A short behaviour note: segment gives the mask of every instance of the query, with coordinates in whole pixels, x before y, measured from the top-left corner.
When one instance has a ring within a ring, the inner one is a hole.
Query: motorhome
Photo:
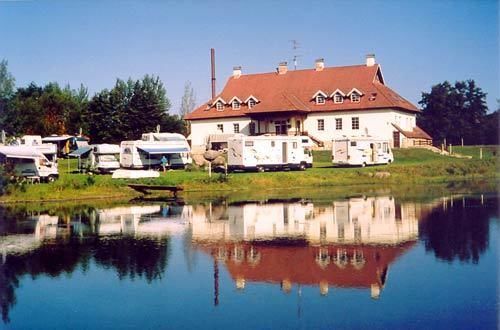
[[[390,141],[371,137],[350,137],[352,138],[337,139],[333,141],[332,148],[332,163],[336,165],[344,165],[361,166],[381,164],[391,164],[394,160],[393,154],[390,145]]]
[[[193,162],[190,156],[190,147],[186,139],[183,135],[175,133],[144,133],[141,140],[131,141],[122,141],[120,147],[120,165],[125,168],[161,168],[162,158],[165,157],[168,168],[184,168]]]
[[[20,138],[16,139],[12,145],[30,147],[44,154],[49,161],[57,165],[57,145],[50,143],[43,143],[41,135],[25,135]]]
[[[87,166],[92,170],[102,174],[107,173],[111,173],[120,168],[120,164],[119,160],[120,154],[120,146],[115,144],[97,144],[91,146],[91,150],[87,162],[88,162]]]
[[[51,182],[57,179],[59,176],[57,165],[46,158],[43,153],[28,146],[2,146],[0,149],[0,163],[5,164],[7,168],[10,168],[15,176],[19,178],[28,178],[36,181]]]
[[[228,139],[228,171],[247,170],[255,170],[261,172],[268,170],[278,170],[297,169],[304,170],[308,167],[312,166],[313,157],[309,145],[308,138],[300,136],[270,136],[272,135],[252,136],[239,135]]]

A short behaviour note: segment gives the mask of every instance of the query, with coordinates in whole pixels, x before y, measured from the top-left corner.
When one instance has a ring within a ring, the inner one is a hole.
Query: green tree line
[[[455,145],[463,143],[468,145],[489,144],[499,145],[499,109],[489,114],[486,102],[486,94],[476,84],[474,80],[469,80],[465,81],[458,81],[452,84],[447,81],[433,86],[430,92],[423,92],[421,101],[419,103],[422,109],[417,118],[418,125],[428,132],[433,138],[435,144],[440,144],[444,142]]]
[[[54,81],[43,86],[39,86],[33,83],[26,87],[15,88],[15,79],[7,69],[7,61],[3,60],[0,64],[0,126],[8,135],[17,136],[25,134],[33,134],[45,136],[53,134],[77,134],[80,130],[91,139],[91,143],[117,143],[123,140],[139,139],[143,132],[154,131],[159,124],[162,131],[184,133],[185,126],[181,118],[176,115],[169,115],[171,104],[167,96],[165,88],[159,77],[148,75],[139,80],[134,80],[130,78],[126,81],[118,79],[112,89],[105,89],[90,97],[87,88],[82,85],[77,89],[72,89],[69,85],[62,87]]]

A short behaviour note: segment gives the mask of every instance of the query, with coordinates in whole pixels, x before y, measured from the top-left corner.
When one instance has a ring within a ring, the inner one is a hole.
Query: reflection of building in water
[[[215,260],[224,263],[239,288],[244,288],[247,282],[268,282],[279,283],[284,292],[290,291],[293,284],[308,285],[318,285],[322,294],[327,294],[330,286],[345,287],[370,288],[372,297],[377,298],[385,283],[388,267],[400,255],[413,246],[413,242],[418,238],[418,222],[414,204],[398,205],[391,197],[371,197],[369,198],[354,198],[323,205],[314,205],[310,203],[272,203],[268,204],[250,203],[242,205],[195,207],[191,220],[193,239],[202,249],[213,256]]]

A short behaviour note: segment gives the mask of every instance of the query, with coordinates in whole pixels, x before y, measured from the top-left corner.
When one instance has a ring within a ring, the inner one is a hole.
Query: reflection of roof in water
[[[242,279],[253,282],[263,282],[280,283],[285,280],[294,284],[311,285],[317,285],[321,282],[338,287],[348,287],[369,288],[374,284],[383,287],[388,266],[394,262],[397,258],[408,251],[414,246],[415,242],[408,242],[395,246],[351,245],[303,246],[287,246],[257,245],[244,242],[240,243],[227,243],[200,245],[199,248],[225,264],[233,280]]]

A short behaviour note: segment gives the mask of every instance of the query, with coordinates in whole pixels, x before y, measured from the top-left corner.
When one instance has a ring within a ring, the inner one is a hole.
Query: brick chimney
[[[322,58],[320,58],[315,61],[315,71],[322,71],[324,68],[324,59]]]
[[[277,71],[278,69],[278,74],[283,75],[281,74],[286,74],[288,70],[287,66],[287,62],[280,62]]]
[[[366,57],[366,66],[371,67],[369,66],[374,66],[376,63],[375,58],[375,54],[367,54]]]
[[[238,79],[241,76],[242,72],[241,66],[237,66],[233,67],[233,77],[234,79]]]

